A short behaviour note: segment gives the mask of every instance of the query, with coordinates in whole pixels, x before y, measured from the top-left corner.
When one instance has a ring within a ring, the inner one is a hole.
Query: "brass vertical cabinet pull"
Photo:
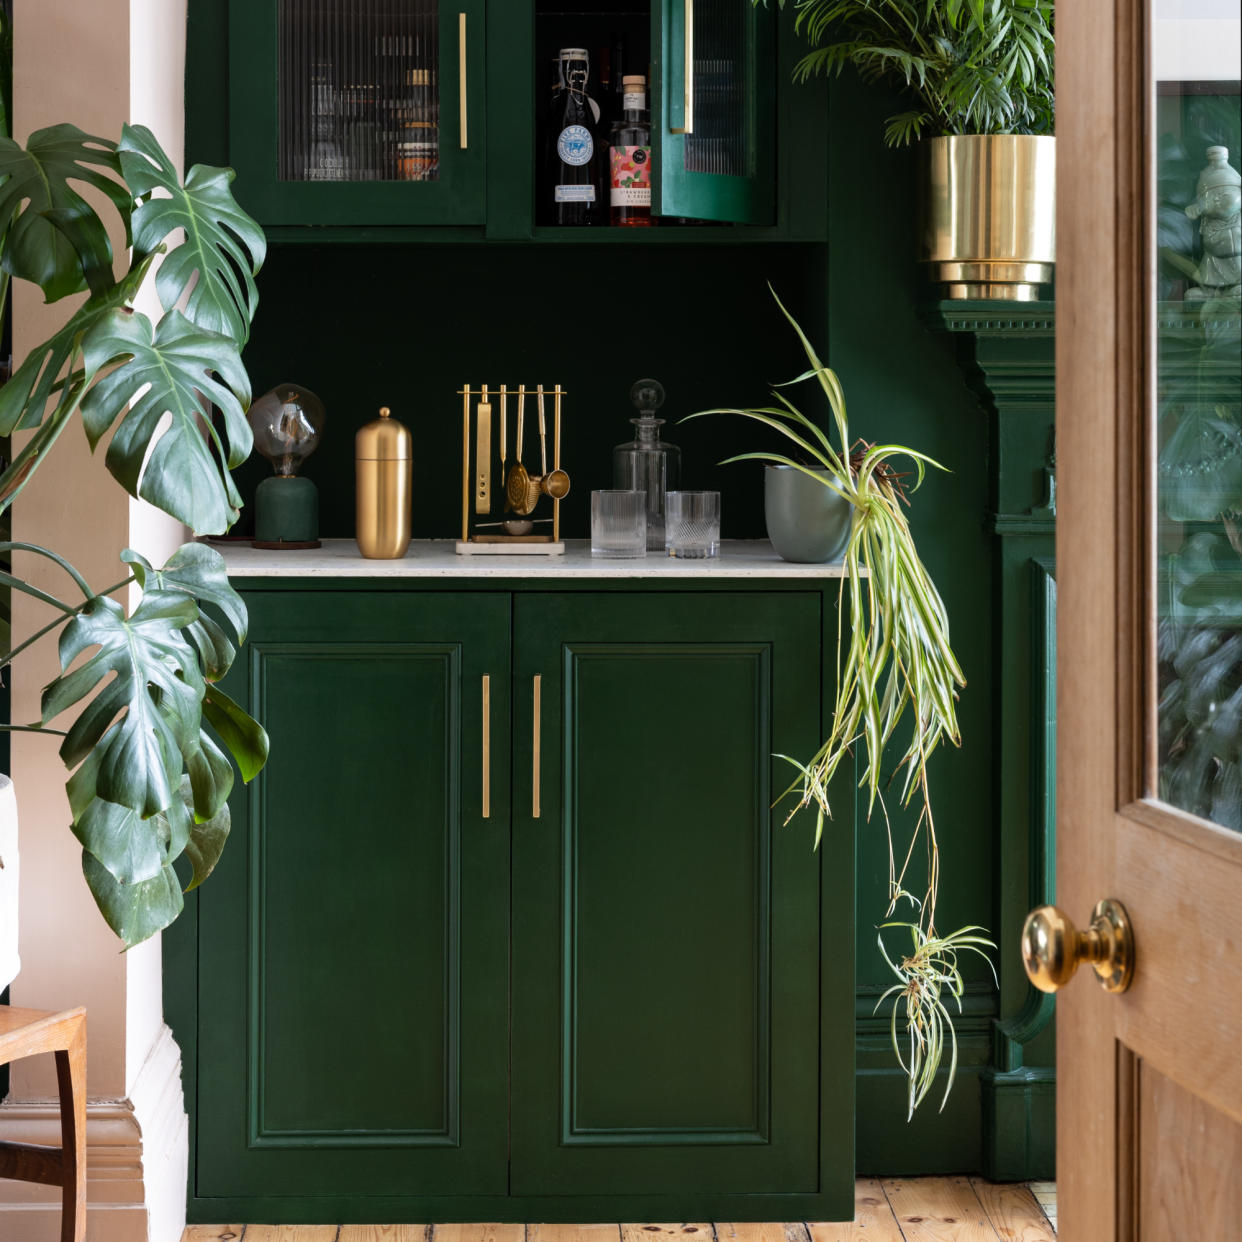
[[[490,725],[490,675],[482,675],[482,818],[486,819],[490,818],[490,768],[491,764]]]
[[[684,92],[683,103],[683,127],[670,127],[670,133],[692,135],[694,131],[693,108],[694,84],[694,29],[693,18],[694,0],[684,0],[684,25],[683,32],[684,54],[683,79]]]
[[[532,818],[537,819],[541,817],[540,792],[541,748],[541,674],[536,674],[533,678],[532,696],[533,700],[532,786]]]
[[[467,39],[466,26],[467,16],[465,12],[459,12],[459,109],[460,149],[465,150],[468,146],[467,64]]]

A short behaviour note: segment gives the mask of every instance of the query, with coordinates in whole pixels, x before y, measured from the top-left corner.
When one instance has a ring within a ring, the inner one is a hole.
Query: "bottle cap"
[[[588,53],[586,49],[576,48],[561,48],[559,54],[559,58],[563,60],[585,60],[589,59]]]
[[[638,93],[645,90],[646,84],[646,79],[644,75],[623,75],[622,80],[626,93]]]

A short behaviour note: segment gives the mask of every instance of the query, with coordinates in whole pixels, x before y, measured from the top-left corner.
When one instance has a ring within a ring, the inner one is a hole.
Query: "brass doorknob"
[[[1022,936],[1022,951],[1025,970],[1032,984],[1044,992],[1055,992],[1069,981],[1082,961],[1090,962],[1106,992],[1121,993],[1129,987],[1134,967],[1134,940],[1129,916],[1120,902],[1108,898],[1096,904],[1090,928],[1080,932],[1071,919],[1055,906],[1041,906],[1027,915]]]

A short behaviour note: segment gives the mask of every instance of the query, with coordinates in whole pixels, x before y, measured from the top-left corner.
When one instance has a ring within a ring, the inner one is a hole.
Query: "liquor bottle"
[[[579,48],[565,48],[559,54],[559,95],[555,102],[547,133],[548,145],[542,207],[550,204],[550,211],[541,212],[544,218],[557,225],[592,225],[608,222],[603,197],[606,147],[598,125],[599,106],[588,96],[589,60],[587,51]]]
[[[679,448],[660,438],[659,429],[665,421],[656,417],[656,412],[666,399],[663,386],[655,379],[640,379],[631,387],[630,398],[638,410],[639,417],[629,419],[636,429],[636,439],[613,448],[613,487],[620,489],[646,491],[647,549],[663,551],[665,546],[665,499],[667,491],[678,489],[681,457]]]
[[[641,75],[626,75],[623,80],[624,88],[622,117],[612,127],[610,146],[610,215],[613,226],[632,227],[648,227],[652,226],[651,203],[651,146],[650,125],[646,109],[645,78]]]

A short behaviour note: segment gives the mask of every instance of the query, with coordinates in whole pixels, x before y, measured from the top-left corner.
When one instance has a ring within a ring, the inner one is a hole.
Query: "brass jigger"
[[[529,501],[532,510],[539,494],[545,494],[556,500],[562,499],[570,492],[570,478],[564,470],[556,469],[548,472],[546,443],[547,435],[545,409],[545,396],[543,384],[537,386],[537,399],[542,473],[539,478],[531,481],[536,490],[535,497]]]
[[[1090,961],[1105,991],[1123,993],[1129,986],[1134,970],[1134,941],[1131,923],[1124,906],[1116,900],[1106,899],[1096,904],[1090,928],[1080,932],[1071,919],[1055,906],[1041,906],[1027,916],[1022,935],[1022,951],[1025,970],[1032,984],[1042,991],[1051,993],[1061,989],[1072,977],[1081,961]]]
[[[570,492],[570,480],[568,475],[564,470],[554,469],[536,480],[538,491],[557,500],[563,499]]]

